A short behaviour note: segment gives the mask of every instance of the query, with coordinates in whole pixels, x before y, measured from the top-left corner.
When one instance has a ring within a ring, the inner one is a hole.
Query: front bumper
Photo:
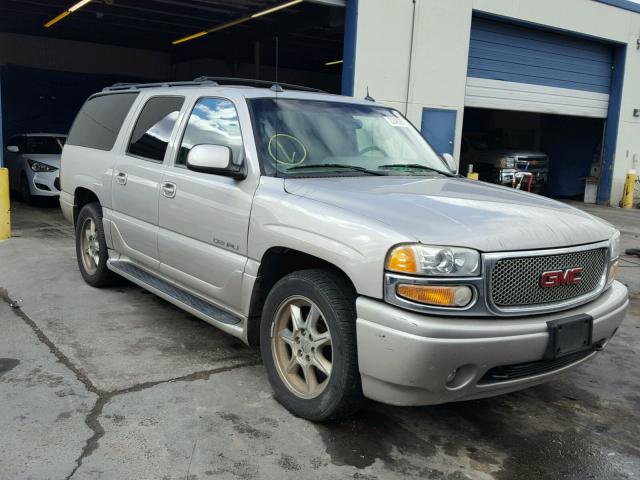
[[[529,189],[534,192],[539,191],[548,183],[548,171],[544,170],[534,170],[530,171],[514,169],[497,169],[494,173],[493,182],[499,184],[510,187],[513,187],[521,182],[520,189],[525,190]],[[531,178],[531,183],[529,186],[529,173]],[[525,176],[521,181],[521,175]]]
[[[498,381],[485,377],[492,368],[543,361],[549,338],[547,321],[587,314],[593,318],[593,343],[600,349],[606,345],[622,322],[629,304],[626,286],[616,281],[612,286],[597,299],[574,309],[552,314],[513,318],[463,318],[432,316],[407,311],[363,296],[357,299],[357,329],[358,357],[364,395],[371,399],[394,405],[430,405],[486,397],[518,390],[544,382],[556,375],[580,364],[596,354],[595,350],[577,360],[554,369],[517,378]],[[449,377],[457,368],[457,374],[453,380]]]
[[[29,184],[31,195],[38,196],[57,196],[60,194],[59,173],[59,169],[51,172],[31,172]]]

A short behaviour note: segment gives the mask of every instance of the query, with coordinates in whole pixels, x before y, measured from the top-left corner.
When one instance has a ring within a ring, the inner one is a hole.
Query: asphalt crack
[[[91,436],[85,443],[80,454],[75,461],[76,466],[64,480],[70,480],[81,466],[84,460],[96,451],[99,445],[99,440],[104,436],[105,431],[99,420],[104,408],[114,397],[142,391],[163,384],[179,382],[190,382],[200,380],[208,380],[211,375],[260,364],[259,358],[229,357],[225,361],[240,361],[238,364],[194,372],[181,376],[161,380],[145,382],[122,389],[110,391],[104,391],[95,386],[88,376],[69,359],[22,309],[19,304],[10,298],[6,289],[0,287],[0,298],[10,306],[15,315],[23,321],[32,329],[39,341],[47,346],[49,350],[57,359],[61,363],[72,372],[88,391],[96,395],[97,399],[91,410],[85,418],[85,423],[92,432]]]

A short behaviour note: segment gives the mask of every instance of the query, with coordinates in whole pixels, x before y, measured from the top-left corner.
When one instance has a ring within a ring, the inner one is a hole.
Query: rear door
[[[235,104],[225,98],[195,98],[182,137],[177,139],[175,161],[164,172],[159,204],[159,232],[158,243],[162,272],[188,287],[234,310],[239,310],[242,274],[246,263],[248,226],[251,206],[258,179],[258,175],[249,175],[245,180],[236,180],[229,177],[192,171],[186,168],[187,155],[193,146],[201,144],[211,144],[228,146],[232,152],[234,162],[243,162],[245,154],[238,113]]]
[[[158,267],[158,250],[157,243],[159,186],[162,180],[167,147],[175,129],[184,101],[183,96],[152,96],[143,101],[123,151],[119,154],[113,174],[112,195],[113,214],[112,235],[115,248],[120,252],[143,264],[154,268]]]

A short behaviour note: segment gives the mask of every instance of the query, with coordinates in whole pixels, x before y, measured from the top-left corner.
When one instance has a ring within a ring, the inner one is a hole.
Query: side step
[[[238,337],[242,334],[242,319],[219,308],[201,299],[138,267],[127,261],[115,260],[108,260],[108,267],[112,270],[142,287],[147,289],[204,320]]]

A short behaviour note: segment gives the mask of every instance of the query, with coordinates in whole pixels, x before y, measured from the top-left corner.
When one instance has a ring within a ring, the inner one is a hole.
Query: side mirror
[[[199,172],[231,177],[235,179],[244,179],[246,174],[242,165],[232,165],[232,159],[233,155],[231,149],[227,146],[207,144],[200,144],[191,148],[187,157],[186,165],[188,169]]]
[[[18,146],[14,145],[9,145],[11,146],[7,146],[7,151],[13,153],[19,153],[20,150]]]
[[[457,171],[457,165],[452,155],[448,153],[443,153],[442,157],[445,161],[447,165],[447,166],[452,173],[456,173]]]

